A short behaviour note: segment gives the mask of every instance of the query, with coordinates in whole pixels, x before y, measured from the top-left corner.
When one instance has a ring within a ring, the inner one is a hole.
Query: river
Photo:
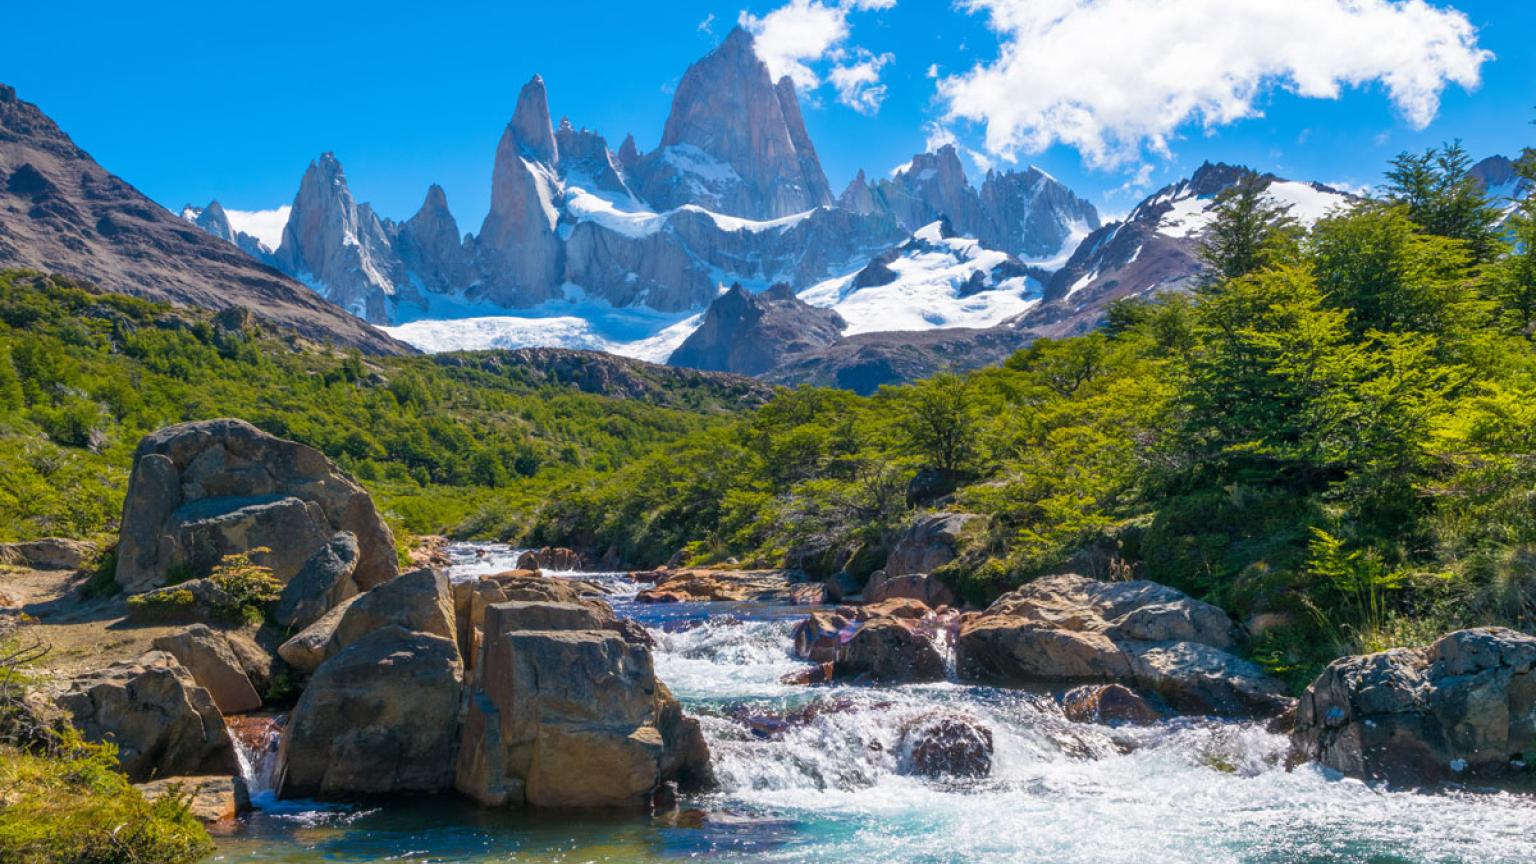
[[[641,605],[631,600],[634,587],[616,574],[568,574],[610,583],[616,608],[646,625],[657,639],[656,672],[702,723],[716,762],[719,790],[683,799],[677,812],[651,817],[486,811],[450,798],[369,807],[335,807],[254,796],[262,808],[221,838],[211,862],[638,862],[700,860],[738,862],[1048,862],[1054,864],[1319,864],[1323,862],[1515,864],[1536,861],[1536,798],[1499,792],[1449,791],[1436,794],[1385,792],[1311,768],[1284,769],[1285,740],[1255,725],[1187,719],[1130,731],[1069,723],[1047,695],[949,683],[880,688],[784,685],[779,678],[805,666],[790,655],[790,630],[806,608],[744,604]],[[938,782],[904,774],[901,728],[936,712],[959,712],[987,725],[995,741],[992,770],[986,779]],[[456,580],[511,568],[517,551],[504,546],[460,543],[453,548]],[[802,718],[777,728],[762,720],[787,715]]]

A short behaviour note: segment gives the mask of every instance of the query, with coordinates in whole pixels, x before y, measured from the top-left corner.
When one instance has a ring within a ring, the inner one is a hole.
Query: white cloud
[[[890,52],[876,55],[861,50],[856,62],[838,65],[833,68],[829,77],[838,94],[838,101],[863,114],[872,115],[877,113],[887,93],[887,86],[879,82],[880,70],[895,58]]]
[[[225,212],[233,230],[251,235],[273,252],[278,248],[291,211],[291,205],[283,205],[274,209],[254,211],[243,211],[226,208]]]
[[[713,25],[717,17],[711,11],[697,26],[697,31],[709,35],[713,35]]]
[[[928,67],[925,73],[926,77],[930,79],[937,79],[940,75],[940,66],[936,63],[932,63]]]
[[[823,0],[790,0],[786,4],[760,17],[741,11],[738,23],[753,34],[757,51],[775,79],[788,75],[802,93],[813,91],[823,84],[822,74],[826,74],[838,92],[838,100],[862,113],[875,114],[885,96],[886,87],[878,82],[880,69],[894,58],[889,54],[875,55],[864,49],[848,45],[850,31],[849,16],[856,11],[879,10],[892,8],[897,0],[838,0],[830,3]],[[826,62],[834,63],[829,72],[821,73],[817,68]]]
[[[1261,113],[1255,102],[1267,91],[1279,88],[1310,98],[1336,99],[1344,88],[1379,84],[1409,123],[1423,129],[1437,114],[1441,92],[1452,83],[1468,89],[1479,86],[1481,65],[1493,56],[1477,46],[1477,32],[1463,13],[1410,0],[960,0],[966,10],[986,13],[1001,42],[998,58],[938,82],[947,120],[964,119],[986,124],[986,149],[998,155],[1041,151],[1058,142],[1077,148],[1091,165],[1119,165],[1149,152],[1167,156],[1170,141],[1186,123],[1197,122],[1208,130]]]

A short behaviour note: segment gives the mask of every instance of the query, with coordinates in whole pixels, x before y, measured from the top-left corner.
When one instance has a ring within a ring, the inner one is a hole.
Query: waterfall
[[[253,803],[271,799],[275,793],[273,783],[282,728],[287,717],[280,715],[251,714],[227,717],[226,721],[233,741],[242,779],[245,783]]]

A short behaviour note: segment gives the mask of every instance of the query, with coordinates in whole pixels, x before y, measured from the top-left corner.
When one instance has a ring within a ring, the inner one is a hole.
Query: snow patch
[[[291,212],[291,205],[283,205],[276,208],[264,210],[245,211],[226,208],[225,213],[233,230],[237,233],[244,233],[253,237],[269,251],[275,251],[279,246]]]

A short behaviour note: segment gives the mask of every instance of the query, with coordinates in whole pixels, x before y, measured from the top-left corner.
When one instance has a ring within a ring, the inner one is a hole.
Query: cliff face
[[[476,242],[479,252],[480,298],[506,306],[530,306],[556,296],[561,272],[561,243],[557,237],[559,180],[556,169],[558,154],[543,80],[536,76],[521,89],[515,112],[498,144],[493,171],[491,205]]]
[[[409,349],[325,301],[309,289],[164,208],[100,166],[36,106],[20,100],[12,88],[0,84],[0,266],[33,268],[91,281],[104,289],[218,310],[237,306],[313,339],[377,353],[398,353]]]
[[[845,322],[835,311],[813,307],[798,299],[788,285],[778,284],[759,294],[748,293],[738,283],[711,303],[700,326],[674,353],[668,361],[670,365],[748,375],[758,375],[773,369],[788,355],[822,348],[839,340]]]

